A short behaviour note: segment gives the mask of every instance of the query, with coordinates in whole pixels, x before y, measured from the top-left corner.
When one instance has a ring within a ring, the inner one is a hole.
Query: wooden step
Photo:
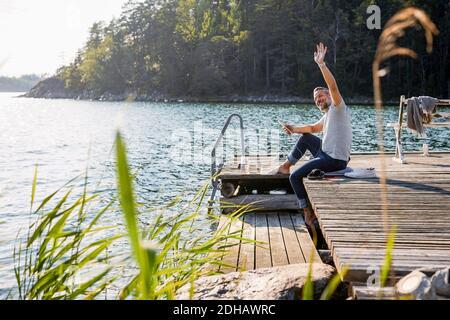
[[[267,211],[278,211],[295,210],[299,210],[298,203],[297,199],[295,194],[277,195],[267,195],[243,195],[235,197],[229,198],[221,198],[220,203],[223,213],[228,214],[237,210],[243,206],[248,206],[248,211],[256,212]]]

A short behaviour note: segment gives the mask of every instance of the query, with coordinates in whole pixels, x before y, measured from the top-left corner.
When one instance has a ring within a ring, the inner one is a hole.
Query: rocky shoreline
[[[67,99],[97,101],[108,101],[112,102],[127,101],[159,102],[176,103],[182,103],[186,102],[197,103],[236,103],[291,104],[314,104],[312,97],[303,97],[288,95],[271,95],[273,94],[243,96],[239,95],[200,97],[186,96],[170,97],[158,92],[143,94],[137,94],[133,92],[128,92],[121,94],[115,94],[108,92],[100,93],[88,90],[78,91],[68,91],[64,86],[64,82],[56,77],[51,77],[40,82],[28,92],[19,97],[51,99]],[[374,106],[373,98],[363,97],[345,98],[347,104],[370,105]],[[397,105],[398,101],[391,100],[383,102],[386,105]]]

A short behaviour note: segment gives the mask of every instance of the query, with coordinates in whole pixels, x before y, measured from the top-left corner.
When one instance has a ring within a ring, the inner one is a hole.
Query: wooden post
[[[396,150],[395,157],[394,159],[399,161],[404,164],[404,158],[403,154],[401,138],[401,134],[403,122],[404,108],[404,104],[406,101],[404,94],[400,98],[399,111],[398,126],[396,129]]]

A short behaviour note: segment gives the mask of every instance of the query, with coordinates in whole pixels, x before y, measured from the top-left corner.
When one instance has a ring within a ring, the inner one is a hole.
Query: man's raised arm
[[[315,51],[314,56],[314,60],[318,65],[322,73],[324,79],[328,87],[331,97],[333,103],[336,107],[340,105],[342,101],[342,97],[340,93],[335,79],[333,75],[326,65],[324,61],[325,56],[328,48],[324,46],[321,42],[317,47],[316,53]]]

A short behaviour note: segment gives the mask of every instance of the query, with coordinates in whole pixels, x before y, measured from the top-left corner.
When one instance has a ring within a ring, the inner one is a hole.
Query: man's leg
[[[294,171],[290,176],[290,182],[292,187],[294,191],[297,196],[298,202],[300,208],[304,209],[305,221],[308,225],[312,224],[315,217],[312,211],[308,210],[307,195],[305,188],[303,184],[303,178],[307,176],[313,169],[318,169],[327,172],[336,171],[344,169],[347,165],[345,161],[337,160],[330,157],[321,151],[319,153],[319,157],[313,159],[309,161],[299,168]]]
[[[314,157],[317,157],[320,152],[321,148],[321,140],[316,136],[312,134],[303,134],[297,141],[296,145],[293,148],[288,156],[286,161],[281,165],[278,171],[281,173],[288,174],[290,173],[290,168],[298,162],[308,149]]]
[[[326,161],[323,157],[319,157],[311,160],[307,162],[302,166],[298,168],[290,174],[289,180],[298,200],[299,207],[303,209],[303,208],[307,208],[307,194],[305,188],[303,184],[303,178],[307,176],[313,169],[320,169],[324,167]]]

